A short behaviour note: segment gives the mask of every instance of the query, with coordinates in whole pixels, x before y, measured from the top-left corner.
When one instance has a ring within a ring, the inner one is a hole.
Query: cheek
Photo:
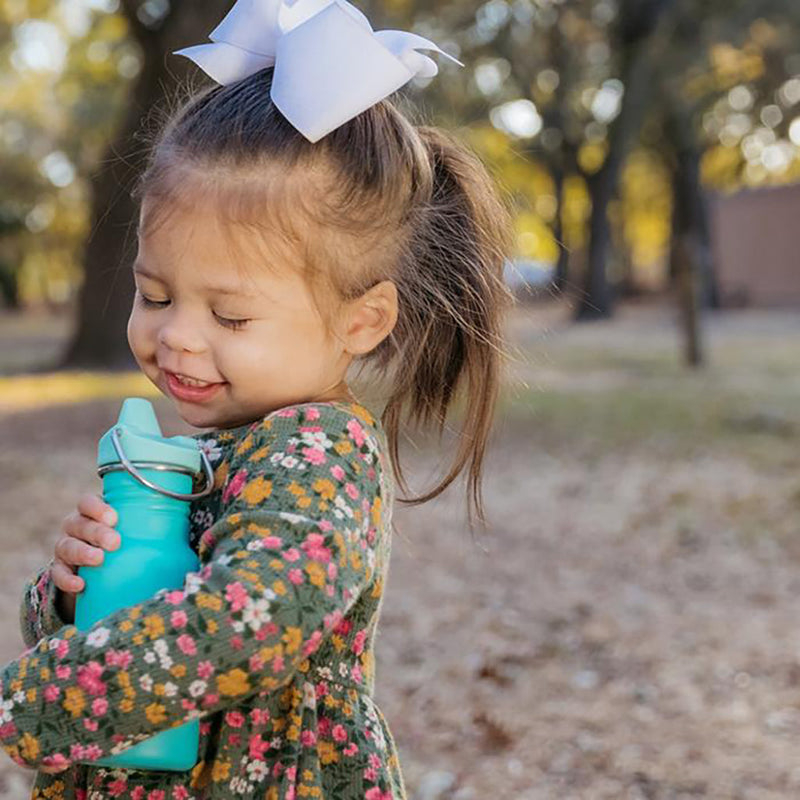
[[[147,355],[148,351],[152,351],[153,347],[148,334],[148,326],[140,311],[134,308],[129,318],[127,328],[127,337],[130,348],[135,357],[139,360]]]

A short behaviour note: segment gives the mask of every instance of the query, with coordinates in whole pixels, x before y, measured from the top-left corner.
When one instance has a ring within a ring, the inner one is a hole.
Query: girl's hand
[[[117,522],[117,513],[112,507],[104,502],[101,495],[86,493],[80,497],[77,511],[68,515],[62,522],[63,536],[56,542],[54,563],[51,570],[52,579],[57,587],[67,595],[66,602],[74,610],[74,598],[84,587],[84,580],[76,574],[79,566],[93,566],[102,563],[104,555],[103,550],[116,550],[121,544],[120,535],[111,526]]]

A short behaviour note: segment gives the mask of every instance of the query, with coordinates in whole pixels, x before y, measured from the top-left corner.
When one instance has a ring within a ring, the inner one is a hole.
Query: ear
[[[348,303],[347,320],[343,335],[346,351],[355,356],[373,350],[393,329],[396,323],[398,314],[398,298],[396,285],[391,280],[384,280],[371,287],[359,297]]]

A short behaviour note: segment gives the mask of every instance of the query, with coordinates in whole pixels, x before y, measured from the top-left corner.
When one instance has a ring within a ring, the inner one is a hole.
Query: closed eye
[[[215,318],[220,325],[229,329],[236,330],[243,329],[250,320],[248,319],[231,319],[220,316],[213,312]],[[169,304],[170,301],[156,301],[149,299],[140,293],[136,293],[140,302],[143,307],[149,309],[162,308]]]

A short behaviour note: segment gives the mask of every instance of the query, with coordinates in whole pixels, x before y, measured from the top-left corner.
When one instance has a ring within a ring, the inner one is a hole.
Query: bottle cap
[[[186,468],[194,472],[201,471],[201,456],[198,443],[194,438],[182,435],[163,437],[152,403],[148,399],[139,397],[128,397],[124,401],[116,424],[99,439],[97,467],[121,462],[111,438],[112,432],[115,428],[126,457],[132,462],[153,462],[166,465]]]

